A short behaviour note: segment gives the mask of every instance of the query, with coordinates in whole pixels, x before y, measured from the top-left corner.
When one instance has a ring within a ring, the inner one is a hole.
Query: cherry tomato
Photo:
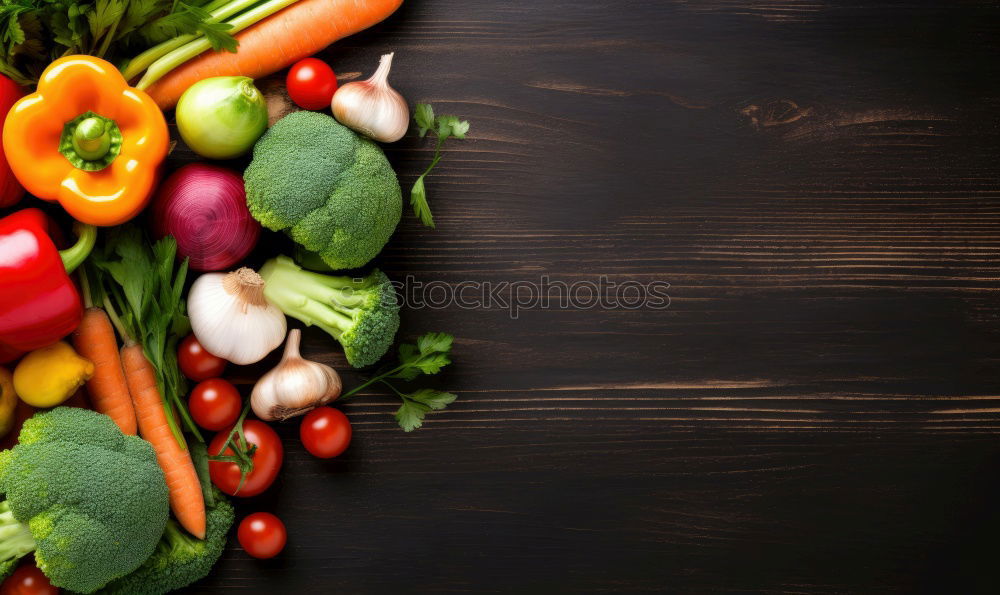
[[[352,427],[346,415],[338,409],[324,406],[315,408],[303,418],[300,428],[300,438],[307,451],[318,458],[329,458],[337,456],[344,452],[350,444],[352,433]]]
[[[242,405],[241,395],[233,384],[221,378],[211,378],[196,385],[189,398],[189,410],[195,422],[206,430],[217,431],[233,426],[241,413]]]
[[[240,545],[250,556],[261,559],[271,558],[279,554],[283,549],[287,540],[287,531],[282,521],[274,515],[266,512],[257,512],[249,515],[240,522],[237,535]]]
[[[251,497],[262,493],[273,483],[281,467],[283,460],[283,446],[276,432],[265,423],[257,420],[244,420],[243,430],[248,442],[258,446],[252,458],[254,469],[247,476],[242,488],[239,488],[241,473],[237,463],[212,461],[208,464],[212,481],[220,490],[229,495]],[[214,455],[220,454],[231,427],[218,433],[211,442],[208,449],[209,454]],[[228,447],[223,454],[229,455],[233,454],[232,449]]]
[[[315,58],[304,58],[291,67],[286,78],[286,85],[289,96],[298,105],[304,109],[311,110],[318,110],[330,107],[333,96],[337,89],[337,81],[334,71],[324,62]]]
[[[51,584],[48,579],[37,567],[34,563],[22,563],[0,586],[0,595],[56,595],[60,594],[60,589]]]
[[[221,376],[228,362],[206,351],[193,334],[189,334],[180,344],[178,350],[178,363],[183,374],[191,380],[200,381]]]

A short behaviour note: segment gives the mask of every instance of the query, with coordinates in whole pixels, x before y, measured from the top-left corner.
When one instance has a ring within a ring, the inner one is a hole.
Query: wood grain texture
[[[392,277],[449,283],[554,280],[668,281],[671,307],[659,310],[529,310],[514,320],[501,308],[406,311],[401,337],[438,329],[456,334],[455,365],[434,382],[459,394],[460,400],[410,435],[395,428],[392,399],[374,392],[345,407],[355,426],[354,445],[340,460],[322,463],[302,451],[295,423],[280,427],[288,458],[277,487],[261,497],[239,502],[239,514],[272,509],[288,523],[290,546],[276,561],[252,561],[232,542],[215,573],[192,592],[562,592],[637,591],[803,593],[884,592],[985,592],[995,588],[1000,412],[998,109],[999,10],[994,3],[828,2],[823,0],[553,1],[412,0],[384,24],[338,43],[322,55],[341,73],[369,73],[382,52],[396,51],[392,82],[411,102],[428,101],[473,123],[469,141],[450,143],[427,187],[439,228],[427,231],[408,215],[377,262]],[[387,150],[407,189],[431,155],[432,145],[411,135]],[[309,330],[303,352],[343,369],[344,359],[321,332]],[[245,390],[264,366],[234,372]],[[344,386],[354,386],[363,376],[348,369]]]

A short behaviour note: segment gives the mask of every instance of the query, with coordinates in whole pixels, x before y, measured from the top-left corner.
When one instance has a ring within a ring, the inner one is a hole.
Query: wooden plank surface
[[[427,188],[439,227],[427,231],[408,215],[377,263],[394,278],[459,287],[464,283],[626,281],[670,283],[668,309],[527,309],[515,319],[503,307],[406,310],[401,337],[438,329],[456,335],[455,365],[433,383],[458,393],[460,400],[410,435],[394,427],[394,401],[375,392],[345,407],[355,426],[354,445],[341,459],[322,463],[302,451],[294,423],[280,428],[288,456],[276,489],[239,504],[239,514],[272,509],[288,523],[290,545],[279,560],[252,561],[232,542],[212,577],[192,589],[203,593],[490,591],[557,592],[668,590],[686,592],[969,592],[990,590],[997,551],[1000,384],[998,121],[998,8],[994,3],[828,2],[823,0],[557,1],[412,0],[384,24],[336,44],[323,55],[345,79],[370,72],[381,52],[396,51],[392,82],[407,98],[471,120],[470,139],[450,143]],[[411,135],[387,150],[406,189],[431,157],[432,146]],[[303,352],[342,368],[345,360],[321,331],[309,330]],[[261,368],[237,372],[246,390]],[[345,370],[345,386],[354,386],[363,375]]]

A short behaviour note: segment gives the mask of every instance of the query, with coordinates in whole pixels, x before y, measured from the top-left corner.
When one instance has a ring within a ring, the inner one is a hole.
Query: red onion
[[[260,232],[260,225],[252,217],[247,208],[243,179],[239,174],[219,166],[204,164],[188,164],[176,171],[160,186],[153,204],[153,229],[157,237],[172,235],[177,240],[178,258],[190,257],[190,269],[198,271],[216,271],[228,269],[245,258],[257,242]]]

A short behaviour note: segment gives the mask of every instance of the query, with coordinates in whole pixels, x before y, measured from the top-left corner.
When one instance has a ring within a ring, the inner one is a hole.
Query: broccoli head
[[[160,595],[186,586],[207,576],[225,548],[228,532],[234,521],[234,508],[219,490],[214,489],[214,505],[207,509],[205,540],[200,540],[187,533],[172,519],[168,520],[165,530],[152,556],[132,573],[114,581],[100,591],[101,595]]]
[[[285,116],[269,129],[255,145],[252,161],[244,173],[247,202],[251,214],[265,227],[274,231],[286,231],[292,239],[309,250],[318,253],[333,270],[361,267],[378,254],[396,228],[401,216],[402,200],[400,188],[396,175],[379,146],[342,125],[330,116],[315,112],[301,111]]]
[[[377,269],[361,279],[320,274],[304,270],[287,256],[278,256],[265,263],[260,272],[265,281],[264,293],[266,298],[286,314],[307,324],[320,327],[339,341],[350,364],[356,368],[376,363],[391,346],[399,326],[399,309],[394,288],[386,275]]]
[[[132,572],[150,556],[163,532],[168,514],[168,490],[151,444],[137,437],[124,435],[110,418],[102,414],[78,408],[61,407],[37,414],[24,423],[17,446],[0,453],[0,491],[6,498],[0,511],[0,561],[7,563],[33,551],[37,565],[54,585],[82,593],[91,593],[111,581]]]

